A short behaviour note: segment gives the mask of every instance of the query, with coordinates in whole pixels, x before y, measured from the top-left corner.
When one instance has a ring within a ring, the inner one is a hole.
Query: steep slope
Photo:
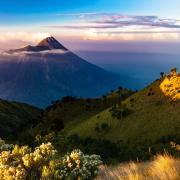
[[[121,86],[125,85],[125,79],[118,76],[87,62],[69,51],[56,40],[52,37],[48,37],[41,42],[36,46],[28,46],[22,49],[11,50],[0,55],[0,97],[4,99],[11,100],[28,103],[28,104],[35,105],[40,107],[44,107],[48,105],[53,101],[65,96],[69,95],[79,97],[94,97],[99,96],[107,92],[111,89],[117,88],[120,84]]]
[[[136,93],[128,98],[118,105],[115,106],[95,115],[84,121],[79,124],[75,125],[70,129],[68,129],[67,133],[72,134],[78,134],[82,137],[92,137],[97,138],[102,137],[111,141],[115,142],[120,141],[124,142],[128,144],[141,145],[143,146],[145,144],[150,147],[152,145],[159,142],[176,140],[180,141],[180,106],[179,91],[180,85],[179,83],[180,79],[180,75],[173,71],[161,79],[157,80],[147,87],[141,91]],[[105,122],[111,128],[105,133],[97,132],[96,127],[98,124],[99,126]],[[167,84],[170,84],[170,89],[163,91],[161,87],[167,87]],[[173,91],[171,95],[168,94]]]
[[[40,116],[41,110],[37,108],[30,106],[26,104],[23,104],[15,102],[10,102],[2,100],[0,100],[0,135],[1,139],[2,137],[7,139],[9,137],[14,138],[18,133],[23,131],[23,129],[27,127],[29,128],[34,124],[38,123]]]

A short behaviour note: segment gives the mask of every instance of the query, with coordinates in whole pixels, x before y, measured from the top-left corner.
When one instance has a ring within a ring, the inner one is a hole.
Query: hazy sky
[[[180,42],[180,0],[70,0],[63,1],[65,0],[30,0],[26,1],[18,0],[0,0],[0,49],[12,48],[16,46],[23,46],[28,43],[34,44],[46,36],[52,35],[74,49],[83,49],[86,44],[86,49],[91,50],[93,46],[100,50],[107,49],[107,46],[111,46],[118,50],[117,43],[126,44],[124,51],[133,50],[133,43],[138,44],[140,50],[144,51],[142,44],[149,44],[148,48],[153,49],[154,45],[166,44],[173,45],[171,49],[178,52],[179,51],[178,47]],[[164,47],[164,51],[166,51],[168,47]],[[100,45],[104,43],[104,46]],[[159,48],[163,48],[161,45]]]

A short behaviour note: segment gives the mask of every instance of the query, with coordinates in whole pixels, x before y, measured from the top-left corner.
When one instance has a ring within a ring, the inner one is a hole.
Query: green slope
[[[136,160],[137,156],[141,160],[146,160],[158,153],[164,152],[164,148],[168,152],[173,151],[170,147],[170,141],[175,141],[176,143],[180,143],[180,93],[180,75],[175,72],[171,72],[171,73],[155,81],[147,87],[139,92],[133,93],[130,91],[122,89],[119,91],[113,92],[103,97],[95,99],[84,99],[67,97],[61,101],[53,102],[53,105],[48,107],[43,113],[43,117],[42,121],[35,129],[34,134],[38,134],[40,133],[45,140],[49,138],[49,136],[43,136],[53,131],[57,132],[53,136],[53,140],[57,147],[63,152],[63,150],[78,148],[82,149],[87,153],[92,152],[90,153],[100,154],[106,162],[117,161]]]
[[[61,126],[62,121],[64,125],[66,130],[74,127],[87,119],[88,119],[94,115],[97,114],[103,110],[108,108],[115,104],[119,101],[128,97],[134,93],[130,90],[119,88],[118,91],[116,91],[112,92],[99,98],[90,98],[86,99],[70,97],[66,97],[61,100],[62,101],[53,102],[52,106],[47,107],[43,114],[43,118],[42,123],[38,125],[36,129],[41,131],[42,130],[50,130],[48,129],[54,130],[58,130],[59,126]]]
[[[67,134],[77,134],[83,138],[87,137],[100,138],[104,138],[114,142],[121,141],[128,143],[133,143],[137,144],[142,143],[151,144],[158,141],[164,137],[173,136],[178,136],[180,133],[180,101],[177,99],[173,100],[162,91],[160,87],[164,80],[167,80],[167,76],[162,79],[154,82],[143,90],[134,94],[122,102],[123,105],[119,105],[122,107],[126,106],[126,108],[132,112],[124,117],[117,118],[113,117],[110,111],[111,108],[105,110],[79,123],[75,124],[71,129],[67,129]],[[110,127],[108,131],[104,132],[104,131],[99,132],[95,127],[100,126],[105,122]],[[178,78],[176,82],[180,82],[179,75],[176,75],[171,79]],[[116,110],[121,110],[122,108],[117,107]],[[180,84],[176,85],[176,90],[178,85],[180,88]]]
[[[11,102],[2,100],[0,100],[0,137],[5,138],[5,139],[9,137],[13,138],[13,136],[15,136],[20,132],[21,132],[26,128],[32,126],[32,124],[34,124],[38,123],[40,116],[41,110],[37,108],[30,106],[29,105],[15,102]]]

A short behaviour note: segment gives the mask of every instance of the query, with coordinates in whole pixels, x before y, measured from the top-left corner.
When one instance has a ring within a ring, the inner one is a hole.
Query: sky
[[[106,49],[111,50],[122,50],[121,48],[123,43],[126,45],[123,51],[132,51],[138,49],[138,51],[144,51],[144,44],[147,46],[146,50],[153,49],[156,51],[159,47],[160,51],[168,51],[179,52],[180,42],[180,13],[179,9],[180,5],[180,0],[68,0],[42,0],[44,1],[32,0],[25,1],[19,0],[0,0],[0,51],[9,48],[21,47],[27,44],[35,44],[45,37],[52,35],[70,48],[78,50],[102,50]],[[171,48],[167,48],[166,44],[170,46]]]

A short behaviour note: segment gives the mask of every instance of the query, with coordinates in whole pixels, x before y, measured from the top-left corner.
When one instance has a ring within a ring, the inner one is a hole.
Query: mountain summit
[[[50,49],[56,49],[67,50],[63,45],[58,42],[55,38],[51,36],[52,37],[48,37],[42,40],[37,46],[38,47],[46,47]]]
[[[44,39],[35,46],[33,46],[29,45],[22,48],[10,50],[6,52],[9,53],[15,53],[24,51],[37,52],[48,50],[52,50],[56,49],[60,50],[67,51],[67,48],[66,48],[61,44],[53,37],[51,36],[52,37],[48,37]]]

